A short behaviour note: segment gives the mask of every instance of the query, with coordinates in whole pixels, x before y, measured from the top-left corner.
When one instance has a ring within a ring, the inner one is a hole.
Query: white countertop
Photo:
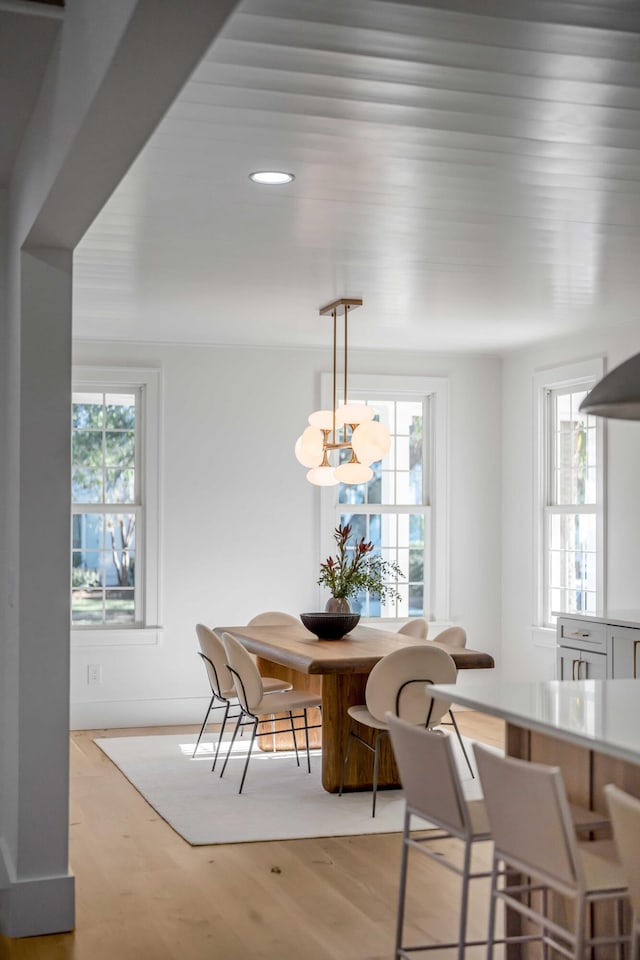
[[[600,622],[618,626],[636,627],[640,627],[640,610],[613,610],[602,609],[593,613],[577,612],[568,613],[562,612],[554,612],[554,615],[561,619],[574,619],[584,621],[589,621]]]
[[[463,688],[456,685],[435,685],[428,690],[433,695],[502,719],[511,724],[559,738],[614,757],[640,764],[640,680],[627,679],[611,680],[557,681],[520,683],[502,681],[497,677],[488,676],[474,683],[465,684]]]

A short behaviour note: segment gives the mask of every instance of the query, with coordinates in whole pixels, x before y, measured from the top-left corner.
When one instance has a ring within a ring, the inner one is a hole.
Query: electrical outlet
[[[91,685],[102,684],[102,664],[89,664],[87,667],[87,683]]]

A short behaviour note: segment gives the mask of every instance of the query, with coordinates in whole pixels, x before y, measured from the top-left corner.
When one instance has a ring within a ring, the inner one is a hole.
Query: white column
[[[74,923],[74,879],[68,874],[69,684],[70,415],[71,363],[71,252],[62,250],[33,249],[20,255],[20,331],[12,346],[13,386],[18,391],[11,408],[20,424],[10,423],[10,434],[17,445],[17,470],[13,470],[8,538],[17,548],[12,564],[10,605],[15,615],[10,660],[19,695],[12,700],[14,713],[8,722],[17,735],[8,772],[16,819],[5,841],[10,845],[4,862],[10,884],[4,899],[4,929],[11,936],[70,930]]]
[[[69,702],[70,377],[72,250],[124,174],[217,33],[237,0],[67,0],[60,33],[14,168],[9,191],[6,266],[5,302],[0,317],[0,509],[0,853],[0,934],[16,937],[59,932],[74,927],[73,880],[67,873],[68,820]]]

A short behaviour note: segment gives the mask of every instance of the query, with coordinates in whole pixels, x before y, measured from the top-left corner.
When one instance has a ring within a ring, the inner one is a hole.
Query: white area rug
[[[218,776],[221,760],[212,774],[212,744],[201,742],[197,758],[191,759],[196,735],[154,735],[133,737],[99,738],[95,742],[162,818],[191,845],[197,845],[394,832],[402,830],[404,798],[401,790],[386,790],[378,792],[376,818],[371,818],[371,792],[346,793],[341,797],[323,791],[320,776],[320,751],[312,751],[311,774],[307,774],[306,757],[301,752],[299,769],[293,753],[265,753],[254,747],[242,795],[238,791],[247,745],[241,741],[229,762],[223,780]],[[472,779],[457,744],[455,748],[466,796],[470,799],[481,795],[478,781]],[[465,741],[470,758],[472,745]]]

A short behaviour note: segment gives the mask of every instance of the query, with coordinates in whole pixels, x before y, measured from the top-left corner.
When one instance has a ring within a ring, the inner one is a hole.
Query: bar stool
[[[621,944],[629,940],[618,931],[611,936],[595,937],[589,925],[591,903],[613,901],[618,909],[627,892],[626,882],[611,841],[580,842],[576,838],[570,808],[559,768],[497,755],[476,744],[474,750],[485,801],[487,815],[494,843],[487,958],[492,960],[495,937],[496,906],[499,901],[524,919],[535,923],[540,931],[536,938],[541,941],[545,950],[550,946],[566,956],[582,960],[588,948],[612,943]],[[574,922],[565,926],[548,916],[548,891],[553,891],[574,903]],[[528,893],[541,892],[541,909],[535,909]],[[504,865],[502,887],[498,885],[499,865]],[[514,938],[505,938],[505,942],[514,942]]]
[[[632,921],[632,941],[631,960],[639,960],[640,954],[640,800],[624,792],[612,784],[607,784],[604,789],[613,828],[614,840],[625,877],[628,884],[630,900],[633,914]]]
[[[492,840],[483,800],[465,801],[455,761],[450,737],[415,726],[387,712],[386,721],[406,800],[402,842],[402,851],[395,948],[395,960],[410,960],[413,952],[456,948],[458,960],[462,960],[467,946],[484,945],[486,941],[466,941],[467,912],[470,880],[490,876],[490,871],[471,872],[472,844]],[[419,851],[462,878],[457,942],[410,945],[403,945],[403,939],[408,861],[410,849]],[[430,843],[452,837],[463,843],[463,864],[462,869],[454,861],[429,848]],[[427,820],[438,829],[430,829],[422,837],[410,834],[412,815]]]

